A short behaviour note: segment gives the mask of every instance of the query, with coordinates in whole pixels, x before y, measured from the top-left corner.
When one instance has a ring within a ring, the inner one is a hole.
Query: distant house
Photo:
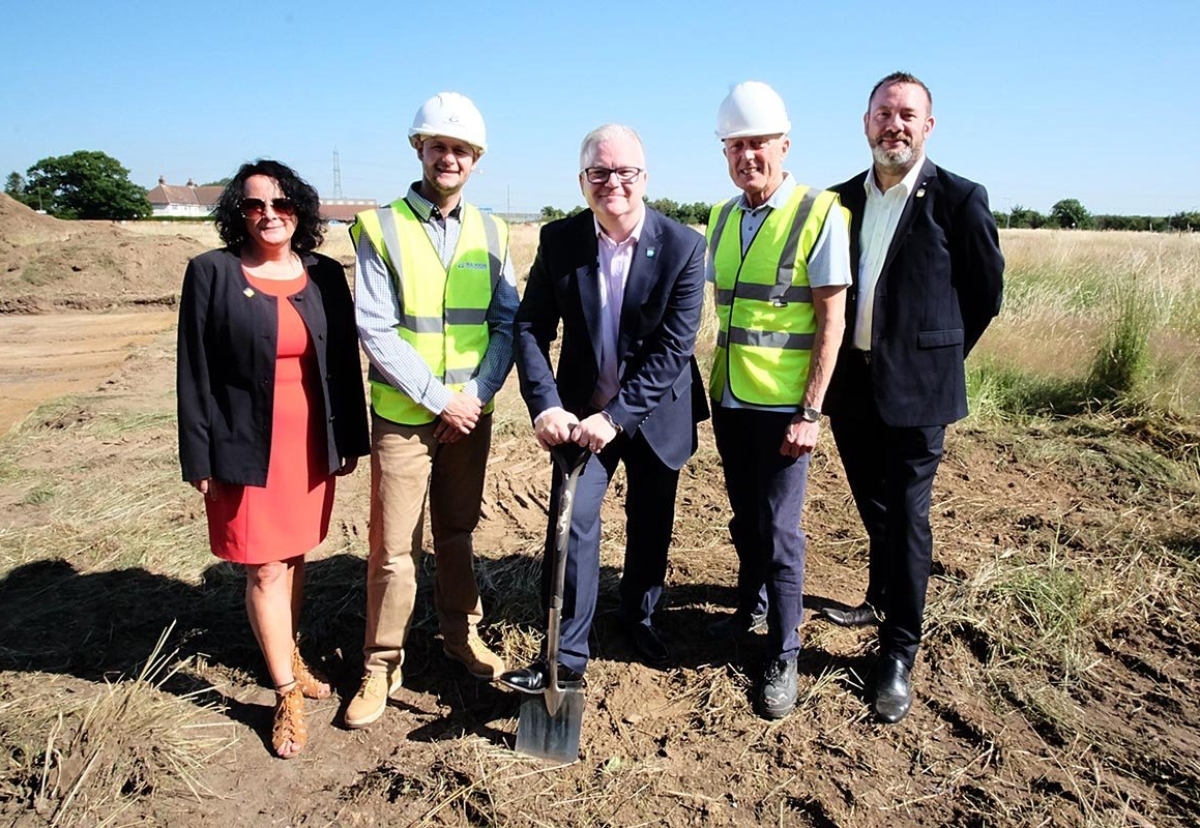
[[[152,216],[157,217],[208,217],[224,187],[217,185],[199,186],[190,178],[185,185],[169,185],[161,175],[157,186],[147,192],[147,197],[152,207]],[[363,199],[322,199],[320,210],[322,218],[331,222],[350,223],[357,213],[377,208],[378,201]]]
[[[165,216],[204,217],[208,215],[223,190],[222,186],[213,185],[207,186],[198,186],[190,177],[185,185],[181,186],[167,184],[164,177],[160,176],[157,186],[147,192],[147,197],[152,207],[153,217]]]

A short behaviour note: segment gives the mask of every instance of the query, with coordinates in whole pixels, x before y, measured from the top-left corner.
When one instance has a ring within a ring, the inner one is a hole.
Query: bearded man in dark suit
[[[833,188],[852,214],[851,259],[857,271],[847,304],[846,338],[826,397],[826,410],[856,503],[869,537],[869,583],[864,603],[848,609],[824,608],[823,617],[842,626],[880,625],[880,659],[875,682],[875,712],[884,722],[895,723],[911,709],[911,672],[920,641],[927,588],[932,564],[932,538],[929,516],[933,480],[942,455],[946,425],[967,415],[964,360],[1000,309],[1004,263],[985,188],[933,164],[925,155],[924,144],[933,129],[932,98],[926,85],[911,74],[898,72],[883,78],[872,90],[863,126],[875,161],[869,170]]]

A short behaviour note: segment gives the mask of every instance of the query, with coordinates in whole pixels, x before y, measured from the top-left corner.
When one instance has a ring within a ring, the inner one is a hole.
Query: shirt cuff
[[[551,413],[556,412],[565,412],[565,409],[559,406],[553,406],[542,411],[535,417],[533,423],[536,428],[541,419]]]
[[[440,415],[452,398],[453,394],[447,387],[439,383],[431,383],[420,402],[425,407],[436,415]]]

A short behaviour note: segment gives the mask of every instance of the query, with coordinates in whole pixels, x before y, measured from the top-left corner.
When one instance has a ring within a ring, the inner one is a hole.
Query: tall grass
[[[1007,262],[1004,308],[971,360],[968,381],[974,411],[989,415],[1068,415],[1099,407],[1142,408],[1149,406],[1166,411],[1200,412],[1200,375],[1191,344],[1200,332],[1200,293],[1195,278],[1200,272],[1200,239],[1188,235],[1116,233],[1005,231],[1001,236]]]

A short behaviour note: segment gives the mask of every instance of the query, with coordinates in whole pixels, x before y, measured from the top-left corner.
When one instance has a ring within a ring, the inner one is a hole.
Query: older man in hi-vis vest
[[[714,206],[708,226],[710,278],[714,283],[719,329],[710,384],[715,434],[733,514],[729,529],[739,559],[737,608],[734,615],[710,626],[710,634],[731,638],[767,626],[767,661],[758,696],[761,714],[775,720],[793,711],[797,696],[798,626],[802,618],[805,537],[800,525],[810,455],[817,443],[823,398],[842,338],[846,289],[851,280],[846,216],[834,194],[799,184],[782,166],[790,148],[790,123],[782,98],[767,84],[751,81],[736,85],[719,107],[717,137],[721,138],[730,176],[742,195]]]

